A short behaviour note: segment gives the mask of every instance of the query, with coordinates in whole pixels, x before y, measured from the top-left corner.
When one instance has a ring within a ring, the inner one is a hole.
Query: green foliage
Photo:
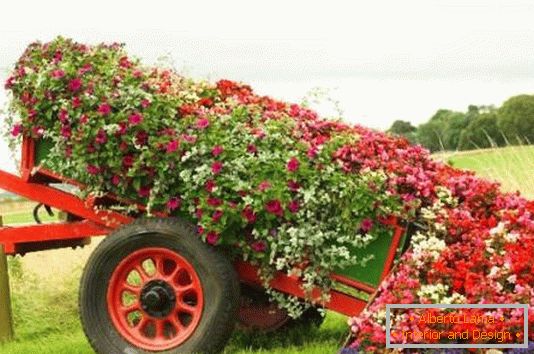
[[[402,136],[409,140],[413,144],[416,140],[416,134],[417,128],[410,123],[410,122],[402,120],[396,120],[392,125],[388,131],[390,133],[397,135]]]
[[[495,112],[481,114],[475,117],[461,133],[459,141],[459,150],[465,150],[494,147],[497,146],[503,146],[504,142],[503,136],[497,125],[497,113]]]
[[[497,123],[498,127],[507,138],[511,144],[518,144],[534,142],[534,95],[519,95],[510,98],[501,106],[498,112],[498,118]]]

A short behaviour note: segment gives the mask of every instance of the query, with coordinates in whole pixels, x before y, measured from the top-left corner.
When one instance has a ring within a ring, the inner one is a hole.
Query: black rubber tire
[[[134,354],[153,353],[137,348],[125,340],[114,327],[108,313],[106,296],[110,278],[119,262],[134,251],[147,247],[164,247],[178,253],[192,264],[200,279],[204,296],[204,307],[202,317],[194,333],[178,347],[171,350],[157,352],[166,354],[191,353],[217,353],[223,350],[233,331],[236,320],[240,289],[238,277],[230,261],[219,251],[201,241],[193,226],[183,220],[174,218],[163,218],[161,219],[140,219],[115,231],[104,240],[93,253],[86,264],[81,281],[79,296],[79,307],[81,320],[84,331],[93,349],[99,354],[113,354],[117,353]]]

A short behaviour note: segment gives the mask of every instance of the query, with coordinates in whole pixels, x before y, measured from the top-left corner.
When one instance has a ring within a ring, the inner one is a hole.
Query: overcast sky
[[[345,119],[378,129],[387,129],[395,119],[405,119],[417,124],[426,121],[439,107],[464,111],[469,104],[499,104],[514,94],[534,93],[534,1],[431,1],[293,1],[109,1],[63,2],[18,0],[3,2],[0,14],[0,81],[4,81],[11,66],[21,54],[28,43],[35,40],[47,41],[60,34],[82,42],[125,42],[129,52],[140,57],[147,63],[154,63],[162,54],[172,57],[177,68],[191,76],[211,79],[228,78],[249,83],[260,93],[298,102],[309,90],[318,87],[330,90],[330,96],[341,104]],[[12,168],[5,144],[0,144],[0,165]],[[326,115],[332,114],[332,105],[325,103],[318,109]],[[3,84],[0,93],[0,104],[6,100]]]

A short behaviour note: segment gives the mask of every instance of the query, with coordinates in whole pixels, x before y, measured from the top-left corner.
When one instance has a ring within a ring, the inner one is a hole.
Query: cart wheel
[[[95,351],[102,354],[113,353],[123,353],[127,354],[157,352],[172,353],[214,353],[222,351],[232,332],[235,323],[239,297],[239,282],[232,265],[226,257],[200,240],[192,226],[178,219],[142,219],[119,229],[105,239],[92,254],[86,266],[81,280],[79,304],[82,324],[87,337]]]
[[[294,319],[289,316],[286,310],[279,308],[276,303],[271,302],[268,296],[262,288],[255,287],[245,284],[241,284],[241,297],[240,306],[238,314],[238,324],[240,329],[247,331],[258,331],[266,333],[286,331],[293,328],[302,327],[320,326],[324,320],[324,318],[317,308],[313,307],[306,310],[301,317]]]

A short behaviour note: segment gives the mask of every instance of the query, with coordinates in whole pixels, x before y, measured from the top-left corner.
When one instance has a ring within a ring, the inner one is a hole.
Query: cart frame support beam
[[[7,258],[4,250],[4,246],[0,243],[0,343],[12,340],[14,336],[11,303]],[[2,226],[3,222],[1,215],[0,218],[0,227]]]

